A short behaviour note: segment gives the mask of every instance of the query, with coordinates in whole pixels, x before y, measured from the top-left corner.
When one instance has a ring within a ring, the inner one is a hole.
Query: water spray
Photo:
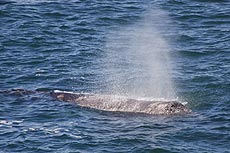
[[[173,82],[171,76],[171,71],[172,69],[170,55],[170,47],[166,41],[163,37],[161,32],[163,25],[165,26],[163,21],[168,20],[167,15],[161,10],[155,10],[146,12],[142,20],[138,21],[133,25],[128,26],[120,29],[112,33],[107,36],[106,49],[106,58],[104,59],[104,63],[106,66],[104,72],[106,76],[108,84],[108,91],[112,94],[121,95],[138,98],[139,97],[146,97],[158,99],[175,99],[176,97]]]

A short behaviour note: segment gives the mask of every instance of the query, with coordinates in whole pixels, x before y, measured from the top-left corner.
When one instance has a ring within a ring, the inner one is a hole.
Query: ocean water
[[[193,112],[187,115],[171,116],[160,116],[104,112],[96,110],[82,108],[74,104],[57,101],[44,94],[21,95],[0,94],[0,152],[4,153],[21,152],[26,153],[39,152],[82,153],[122,152],[151,153],[178,152],[213,152],[226,153],[230,152],[230,12],[230,2],[226,0],[152,0],[145,0],[141,1],[133,0],[100,0],[19,0],[11,3],[0,3],[0,90],[7,90],[17,88],[42,91],[63,90],[81,92],[118,94],[128,96],[176,99],[187,103],[187,105]]]

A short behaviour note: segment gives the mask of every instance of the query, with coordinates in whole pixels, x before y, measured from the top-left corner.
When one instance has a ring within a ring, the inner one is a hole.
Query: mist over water
[[[157,99],[161,98],[166,99],[175,99],[176,95],[173,83],[171,78],[171,74],[172,68],[170,56],[170,47],[166,41],[163,37],[161,31],[166,25],[165,24],[169,19],[163,11],[158,9],[154,9],[154,11],[146,11],[141,19],[130,25],[125,26],[115,30],[107,35],[106,47],[106,57],[104,63],[106,66],[104,71],[107,76],[106,78],[108,82],[108,89],[112,94],[123,95],[131,97],[147,97]]]

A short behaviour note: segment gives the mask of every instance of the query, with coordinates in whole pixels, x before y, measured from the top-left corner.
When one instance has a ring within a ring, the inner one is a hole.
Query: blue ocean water
[[[32,90],[50,91],[55,89],[82,92],[88,92],[99,93],[107,91],[114,79],[122,85],[138,76],[132,71],[132,58],[123,58],[123,52],[127,46],[119,46],[128,41],[129,32],[138,33],[137,40],[145,34],[141,25],[144,21],[150,28],[154,28],[154,32],[149,34],[153,36],[153,42],[162,43],[154,33],[159,32],[161,37],[170,49],[170,63],[171,67],[170,78],[177,96],[187,102],[188,107],[193,110],[193,114],[177,116],[155,116],[106,112],[81,108],[73,104],[60,102],[53,99],[43,94],[26,95],[22,96],[0,94],[0,152],[6,153],[11,152],[101,152],[182,152],[230,152],[230,31],[230,2],[226,0],[167,0],[163,1],[157,0],[152,1],[148,0],[141,1],[133,0],[120,1],[116,0],[68,0],[19,0],[12,3],[0,3],[0,90],[6,90],[16,88]],[[119,53],[115,59],[120,65],[110,64],[115,61],[107,55],[112,50]],[[143,68],[141,63],[136,63],[135,67]],[[109,71],[116,66],[120,71]],[[117,79],[127,73],[121,82]],[[131,46],[136,46],[132,42],[127,44]]]

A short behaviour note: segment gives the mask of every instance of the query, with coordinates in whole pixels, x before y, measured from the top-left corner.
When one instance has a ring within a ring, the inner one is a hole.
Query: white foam
[[[0,126],[5,125],[10,125],[19,124],[23,122],[23,120],[11,120],[13,121],[5,120],[0,120]]]

